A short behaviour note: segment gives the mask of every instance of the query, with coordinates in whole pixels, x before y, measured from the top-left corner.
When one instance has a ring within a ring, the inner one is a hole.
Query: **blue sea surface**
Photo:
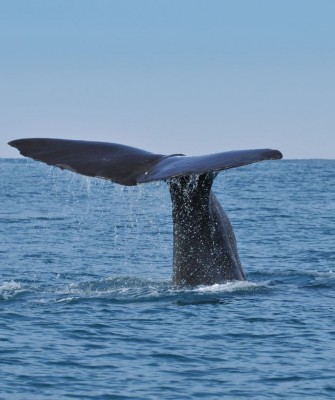
[[[166,184],[162,182],[132,187],[123,187],[103,180],[87,178],[38,163],[21,159],[1,159],[0,164],[1,193],[0,204],[0,399],[9,399],[335,399],[335,160],[309,160],[265,162],[222,172],[217,178],[213,189],[230,218],[236,233],[240,256],[249,280],[185,289],[174,288],[171,283],[172,265],[172,231],[171,202]]]

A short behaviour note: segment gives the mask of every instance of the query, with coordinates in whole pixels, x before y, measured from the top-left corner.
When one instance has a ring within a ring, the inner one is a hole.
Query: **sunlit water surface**
[[[25,160],[0,160],[1,193],[0,206],[0,253],[1,261],[0,284],[0,396],[4,399],[80,398],[84,399],[331,399],[335,397],[335,161],[324,160],[265,162],[221,173],[216,180],[214,190],[231,219],[238,241],[240,255],[248,278],[248,282],[234,282],[190,289],[176,289],[171,284],[172,260],[172,230],[170,197],[165,182],[127,188],[96,179],[90,179]]]

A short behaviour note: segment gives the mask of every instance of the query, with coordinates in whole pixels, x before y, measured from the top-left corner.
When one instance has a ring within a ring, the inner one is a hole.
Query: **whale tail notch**
[[[119,184],[130,186],[155,181],[190,175],[201,175],[207,172],[213,172],[241,166],[265,160],[281,159],[282,155],[278,150],[264,149],[230,151],[202,156],[166,155],[156,154],[124,145],[102,142],[56,139],[33,138],[31,139],[21,139],[10,141],[9,145],[18,149],[22,155],[47,164],[88,176],[107,179]]]

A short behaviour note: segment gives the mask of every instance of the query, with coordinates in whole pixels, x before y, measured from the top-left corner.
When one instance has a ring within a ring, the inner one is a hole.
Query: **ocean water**
[[[222,172],[215,181],[214,190],[231,219],[236,233],[241,259],[249,280],[191,289],[175,289],[171,283],[172,261],[172,227],[170,197],[164,182],[128,188],[62,171],[33,161],[1,159],[0,164],[1,193],[0,206],[0,399],[281,399],[335,399],[335,160],[321,160],[265,162]]]

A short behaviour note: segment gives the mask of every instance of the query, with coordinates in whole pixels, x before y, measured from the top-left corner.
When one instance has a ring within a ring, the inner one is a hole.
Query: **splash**
[[[12,281],[7,281],[3,282],[0,286],[0,300],[8,300],[15,297],[18,294],[24,291],[22,287],[20,282],[18,282],[11,280]]]

